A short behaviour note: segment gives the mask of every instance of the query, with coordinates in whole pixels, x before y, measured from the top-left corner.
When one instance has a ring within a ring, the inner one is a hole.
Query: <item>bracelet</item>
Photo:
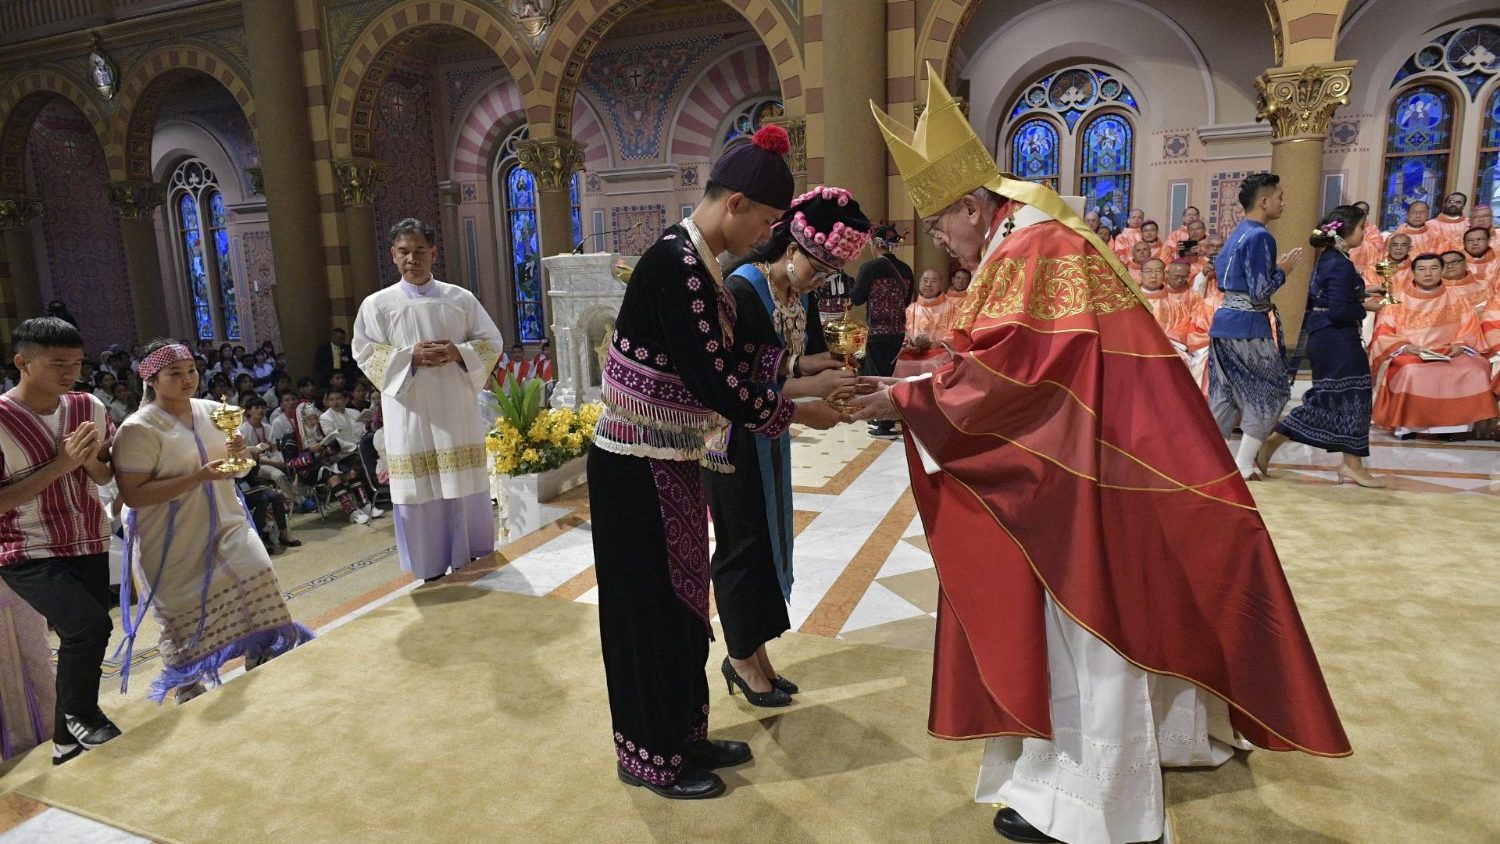
[[[794,354],[790,356],[789,371],[792,377],[801,377],[802,373],[800,369],[800,355]]]

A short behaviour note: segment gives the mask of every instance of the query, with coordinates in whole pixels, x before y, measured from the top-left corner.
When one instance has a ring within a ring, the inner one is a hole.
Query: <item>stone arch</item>
[[[104,148],[107,163],[111,158],[108,143],[108,123],[88,93],[70,76],[57,68],[44,67],[27,71],[9,80],[0,91],[0,193],[24,193],[24,159],[27,140],[35,117],[52,97],[59,97],[73,104],[93,126],[96,138]]]
[[[751,98],[778,89],[774,66],[759,42],[754,41],[732,49],[702,71],[685,89],[688,93],[679,101],[677,112],[670,124],[670,160],[710,159],[720,127],[734,108]]]
[[[979,0],[936,0],[918,32],[917,44],[918,48],[914,75],[919,83],[926,79],[926,64],[931,63],[951,86],[954,81],[952,59],[963,31],[980,4]],[[923,88],[919,85],[917,89],[919,97]]]
[[[253,100],[249,87],[223,56],[199,45],[178,44],[159,48],[141,59],[122,82],[110,134],[110,147],[119,155],[110,159],[111,172],[120,171],[123,178],[131,180],[148,180],[152,174],[151,147],[162,99],[172,90],[171,80],[192,73],[201,73],[219,82],[238,103],[254,133],[257,127]]]
[[[584,3],[576,3],[554,28],[554,35],[544,46],[538,72],[543,80],[556,79],[556,100],[545,107],[546,120],[534,120],[533,124],[543,124],[558,137],[570,137],[574,101],[584,68],[592,54],[611,28],[636,9],[648,4],[652,0],[616,0],[601,4],[596,1],[594,10]],[[803,60],[798,37],[782,4],[769,0],[725,0],[726,4],[740,13],[758,34],[774,62],[781,95],[789,114],[803,113]]]
[[[588,96],[577,96],[575,100],[574,114],[572,125],[572,139],[585,146],[585,169],[597,169],[611,167],[613,163],[611,142],[597,108]]]
[[[497,144],[512,131],[517,123],[526,121],[524,101],[514,81],[506,80],[478,98],[468,113],[457,134],[452,157],[452,171],[456,178],[486,177],[493,165]],[[586,146],[586,166],[593,168],[610,166],[609,141],[597,112],[586,96],[575,100],[574,139]]]
[[[367,157],[373,152],[372,135],[377,93],[391,66],[410,44],[439,27],[456,29],[473,35],[491,48],[504,65],[524,98],[537,87],[525,50],[503,16],[486,6],[467,0],[418,0],[393,7],[367,25],[352,45],[332,89],[330,116],[330,137],[334,158]]]

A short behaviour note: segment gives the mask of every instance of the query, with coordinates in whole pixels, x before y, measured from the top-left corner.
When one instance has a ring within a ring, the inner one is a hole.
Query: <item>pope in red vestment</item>
[[[895,409],[905,424],[912,483],[940,582],[929,732],[940,738],[1023,737],[1051,740],[1064,756],[1069,742],[1056,732],[1059,626],[1083,633],[1153,680],[1181,681],[1226,703],[1235,732],[1259,747],[1338,757],[1351,752],[1269,535],[1198,388],[1113,254],[1054,191],[1001,174],[930,67],[929,101],[913,132],[876,109],[888,146],[934,239],[962,262],[982,255],[951,340],[957,359],[930,377],[908,380],[860,400],[870,417]],[[1161,826],[1108,816],[1094,827],[1063,817],[1020,819],[1064,841],[1136,841]],[[995,828],[1009,837],[1017,822],[1002,811]]]

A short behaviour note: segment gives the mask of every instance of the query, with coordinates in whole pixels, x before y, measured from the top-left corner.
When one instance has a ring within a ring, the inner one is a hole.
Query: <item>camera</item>
[[[1177,248],[1178,253],[1177,257],[1182,258],[1190,257],[1193,251],[1197,246],[1200,241],[1188,239],[1180,242]]]

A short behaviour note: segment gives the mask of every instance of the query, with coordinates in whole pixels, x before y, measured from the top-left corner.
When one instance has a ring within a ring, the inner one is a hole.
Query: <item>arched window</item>
[[[1047,185],[1056,191],[1059,187],[1059,177],[1060,135],[1052,122],[1042,118],[1031,118],[1018,125],[1011,136],[1011,170],[1023,179]]]
[[[722,139],[722,149],[727,150],[732,146],[750,139],[767,121],[784,116],[784,105],[779,99],[769,98],[747,104],[729,123]]]
[[[1131,206],[1133,167],[1133,125],[1122,113],[1106,112],[1091,119],[1085,126],[1081,135],[1079,174],[1080,191],[1084,197],[1086,210],[1097,210],[1102,218],[1115,229],[1123,228]]]
[[[1474,204],[1487,204],[1493,207],[1500,206],[1500,86],[1496,86],[1490,94],[1484,114],[1484,125],[1480,144],[1478,174],[1474,200]]]
[[[187,159],[175,170],[170,181],[170,203],[175,212],[178,240],[181,245],[197,339],[241,340],[233,264],[227,227],[227,210],[214,173],[199,159]]]
[[[1452,93],[1446,88],[1435,84],[1421,84],[1402,91],[1392,102],[1389,113],[1382,183],[1381,229],[1391,230],[1404,220],[1406,206],[1418,200],[1435,203],[1447,189],[1451,158],[1453,151],[1454,101]]]
[[[544,303],[536,183],[532,174],[520,166],[516,154],[516,145],[529,137],[528,127],[523,124],[510,134],[503,143],[497,169],[502,187],[503,217],[509,254],[509,265],[514,298],[517,336],[520,343],[533,344],[545,339],[547,322]],[[581,241],[580,185],[582,173],[575,173],[570,186],[572,242]]]

